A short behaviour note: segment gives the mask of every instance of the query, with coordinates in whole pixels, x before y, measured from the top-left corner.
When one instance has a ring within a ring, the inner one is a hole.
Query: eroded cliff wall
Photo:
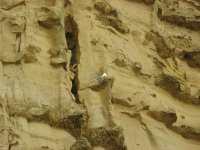
[[[200,0],[194,0],[60,0],[0,0],[0,150],[127,150],[196,150],[200,149],[200,65]]]

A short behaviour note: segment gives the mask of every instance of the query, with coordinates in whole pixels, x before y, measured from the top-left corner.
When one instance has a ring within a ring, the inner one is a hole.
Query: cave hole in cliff
[[[75,96],[77,104],[78,103],[80,103],[78,93],[78,88],[79,84],[78,77],[78,68],[77,66],[79,63],[80,54],[78,40],[78,26],[73,17],[71,16],[67,16],[65,19],[65,36],[68,48],[72,52],[72,56],[70,62],[70,66],[76,66],[76,71],[74,72],[75,76],[73,80],[72,81],[72,87],[71,91],[74,96]]]

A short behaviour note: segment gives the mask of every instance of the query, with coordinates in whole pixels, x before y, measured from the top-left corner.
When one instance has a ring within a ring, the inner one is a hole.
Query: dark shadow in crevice
[[[78,65],[79,63],[80,54],[78,40],[78,35],[79,31],[78,30],[78,26],[73,17],[71,16],[67,16],[65,19],[65,36],[68,48],[72,52],[72,56],[70,62],[70,66]],[[78,93],[79,84],[78,77],[78,71],[77,69],[75,73],[74,71],[75,76],[73,80],[72,81],[72,87],[71,91],[74,96],[76,99],[76,103],[80,103]]]

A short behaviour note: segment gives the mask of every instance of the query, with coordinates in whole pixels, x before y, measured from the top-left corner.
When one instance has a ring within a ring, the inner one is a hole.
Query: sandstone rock
[[[184,51],[182,53],[182,58],[187,61],[189,66],[194,67],[199,67],[200,65],[200,58],[199,60],[200,56],[200,51],[194,51],[190,52]]]
[[[200,101],[200,80],[199,76],[200,56],[200,36],[199,32],[200,26],[200,0],[25,0],[0,0],[0,150],[126,150],[200,150],[200,121],[199,117],[200,111],[199,107]]]
[[[106,25],[110,25],[111,26],[117,30],[122,33],[127,33],[129,30],[125,25],[119,18],[117,10],[116,10],[110,6],[108,2],[106,0],[102,0],[100,1],[96,1],[94,5],[95,9],[99,11],[101,13],[97,16],[97,20],[98,19]]]
[[[91,145],[86,138],[82,137],[78,139],[70,148],[70,150],[92,150],[92,146]]]
[[[161,35],[158,34],[160,33],[154,32],[150,32],[146,34],[146,38],[149,40],[152,40],[154,43],[158,53],[162,58],[168,58],[172,56],[173,54],[173,50],[169,48],[169,47],[166,43],[164,39]]]
[[[200,13],[197,7],[198,7],[198,2],[194,1],[185,1],[167,0],[161,0],[159,3],[158,10],[157,14],[160,19],[168,22],[177,24],[177,25],[185,27],[191,29],[195,30],[199,30],[200,25],[199,18],[199,13]],[[181,3],[190,5],[191,3],[191,7],[188,6],[184,8],[182,6],[181,8]],[[187,12],[187,14],[184,13]],[[175,10],[177,11],[174,11]]]

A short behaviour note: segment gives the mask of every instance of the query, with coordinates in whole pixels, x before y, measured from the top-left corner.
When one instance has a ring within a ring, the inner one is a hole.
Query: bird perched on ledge
[[[104,72],[103,74],[98,76],[92,80],[81,89],[82,90],[87,88],[91,88],[93,90],[98,91],[106,87],[107,86],[111,87],[111,89],[114,81],[114,78],[113,77],[109,77],[107,73]]]
[[[102,75],[97,77],[96,80],[98,81],[104,79],[108,76],[107,73],[104,72]]]
[[[92,81],[90,83],[90,88],[94,90],[99,90],[103,88],[110,83],[111,83],[111,88],[114,80],[114,78],[110,77],[108,77],[107,73],[104,72],[104,73],[96,78]]]

